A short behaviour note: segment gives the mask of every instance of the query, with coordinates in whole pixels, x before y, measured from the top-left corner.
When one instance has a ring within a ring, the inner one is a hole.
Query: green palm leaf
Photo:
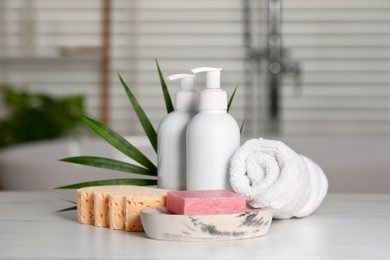
[[[240,82],[238,82],[229,100],[227,108],[227,112],[229,113],[230,108],[233,101],[238,87]]]
[[[156,176],[158,172],[154,169],[148,169],[132,164],[128,163],[107,158],[98,157],[90,156],[81,156],[77,157],[71,157],[62,159],[59,161],[69,162],[84,165],[115,170],[132,173],[146,175]]]
[[[77,210],[77,206],[72,206],[70,207],[56,211],[57,213],[62,212],[74,210]]]
[[[144,166],[150,170],[157,172],[157,168],[144,154],[131,144],[124,138],[117,133],[107,127],[101,123],[88,117],[84,115],[81,115],[81,119],[96,133],[113,146],[117,149],[137,162]]]
[[[244,126],[245,120],[245,116],[244,119],[241,125],[240,130],[240,132],[241,134]]]
[[[156,60],[156,64],[160,80],[162,89],[165,102],[166,106],[167,113],[170,113],[175,110],[174,109],[172,101],[165,81],[162,73],[157,59]]]
[[[108,180],[102,180],[92,181],[74,184],[55,188],[56,189],[76,189],[86,187],[95,186],[116,185],[131,185],[144,186],[155,185],[157,184],[157,180],[149,179],[112,179]]]
[[[120,75],[118,74],[120,80],[128,96],[130,101],[145,132],[149,139],[151,144],[156,152],[157,152],[157,134],[151,123],[149,119],[140,105],[134,95],[129,88]]]

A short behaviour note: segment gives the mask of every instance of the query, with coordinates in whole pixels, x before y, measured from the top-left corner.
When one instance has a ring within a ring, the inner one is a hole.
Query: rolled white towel
[[[296,153],[282,142],[260,138],[247,141],[244,145],[240,147],[230,160],[230,182],[234,191],[245,196],[249,205],[256,208],[267,207],[272,207],[274,212],[274,218],[281,219],[285,219],[293,217],[304,217],[309,215],[316,210],[323,200],[327,192],[328,186],[327,178],[321,168],[307,157]]]

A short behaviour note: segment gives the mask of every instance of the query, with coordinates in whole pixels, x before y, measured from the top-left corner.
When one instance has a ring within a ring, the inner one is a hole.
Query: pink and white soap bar
[[[190,191],[169,191],[167,194],[167,210],[173,213],[184,215],[201,215],[224,214],[236,214],[245,212],[246,206],[245,197],[236,193],[225,190],[200,190],[194,191],[188,190]]]

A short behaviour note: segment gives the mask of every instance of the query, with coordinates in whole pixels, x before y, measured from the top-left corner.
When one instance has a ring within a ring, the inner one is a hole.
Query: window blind
[[[302,72],[302,91],[298,96],[294,90],[292,78],[285,76],[282,88],[282,132],[286,134],[349,133],[389,133],[390,112],[390,1],[386,0],[295,0],[282,2],[282,20],[283,44],[290,58],[299,62]],[[240,124],[245,116],[247,133],[255,136],[262,134],[262,125],[268,124],[261,115],[265,110],[266,69],[254,71],[254,79],[243,78],[245,69],[248,65],[244,37],[243,2],[234,0],[195,1],[181,0],[113,0],[112,20],[111,59],[110,125],[114,130],[127,135],[142,134],[142,130],[117,77],[117,73],[121,74],[132,89],[156,127],[166,113],[155,63],[157,58],[165,76],[182,72],[197,66],[211,66],[222,67],[222,85],[230,95],[239,81],[240,82],[232,113]],[[86,96],[88,114],[99,119],[100,99],[100,56],[96,55],[60,56],[57,51],[62,47],[75,47],[80,46],[101,47],[101,1],[89,0],[1,0],[0,82],[8,82],[33,91],[46,91],[54,95],[82,94]],[[263,49],[266,41],[267,1],[251,1],[253,47]],[[25,38],[26,22],[31,22],[34,35],[32,39],[33,55],[22,54],[30,49]],[[172,97],[179,86],[179,82],[168,82]],[[196,85],[200,90],[204,84],[204,77],[200,75],[196,80]],[[26,16],[26,9],[32,12],[32,16]]]
[[[142,130],[131,108],[126,95],[117,78],[117,73],[121,74],[133,91],[156,127],[165,114],[163,99],[155,62],[157,58],[165,76],[175,73],[186,72],[195,66],[214,66],[223,68],[222,85],[230,95],[240,79],[244,60],[242,44],[242,23],[241,2],[229,0],[205,1],[181,1],[177,0],[157,1],[152,0],[138,1],[113,0],[112,21],[111,80],[110,111],[110,127],[123,134],[141,134]],[[99,57],[91,58],[67,58],[48,57],[47,53],[56,52],[59,47],[82,46],[100,46],[101,18],[101,2],[88,0],[84,1],[70,0],[35,0],[32,6],[34,30],[34,52],[38,53],[37,57],[7,60],[2,62],[2,70],[7,72],[3,80],[37,91],[47,91],[55,95],[79,93],[86,95],[88,113],[95,117],[99,117]],[[21,25],[26,1],[5,1],[6,49],[23,50]],[[233,112],[241,118],[243,102],[239,98],[243,90],[238,90]],[[167,81],[172,96],[179,87],[179,83]],[[199,77],[196,82],[197,88],[203,88],[204,77]]]
[[[306,134],[313,133],[356,134],[360,133],[375,134],[389,134],[390,106],[390,1],[339,0],[319,1],[295,0],[297,1],[283,1],[282,25],[283,35],[283,42],[293,59],[300,62],[302,69],[302,95],[294,95],[291,78],[285,78],[284,86],[282,92],[283,119],[284,133],[293,133]]]

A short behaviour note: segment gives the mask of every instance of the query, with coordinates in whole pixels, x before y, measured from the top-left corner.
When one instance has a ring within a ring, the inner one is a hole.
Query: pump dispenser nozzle
[[[220,88],[220,82],[221,68],[203,67],[199,67],[190,70],[195,74],[202,72],[206,72],[206,88],[201,92],[200,97],[199,110],[227,110],[227,95],[225,91]]]
[[[220,88],[220,77],[222,68],[202,67],[198,67],[200,68],[195,68],[190,70],[195,74],[202,72],[206,72],[206,88],[210,88],[214,89],[216,88]]]
[[[171,81],[181,79],[181,88],[177,93],[176,91],[175,109],[177,110],[196,111],[198,107],[198,95],[199,97],[198,91],[197,91],[193,88],[193,84],[195,76],[196,75],[190,74],[173,74],[166,78]]]

